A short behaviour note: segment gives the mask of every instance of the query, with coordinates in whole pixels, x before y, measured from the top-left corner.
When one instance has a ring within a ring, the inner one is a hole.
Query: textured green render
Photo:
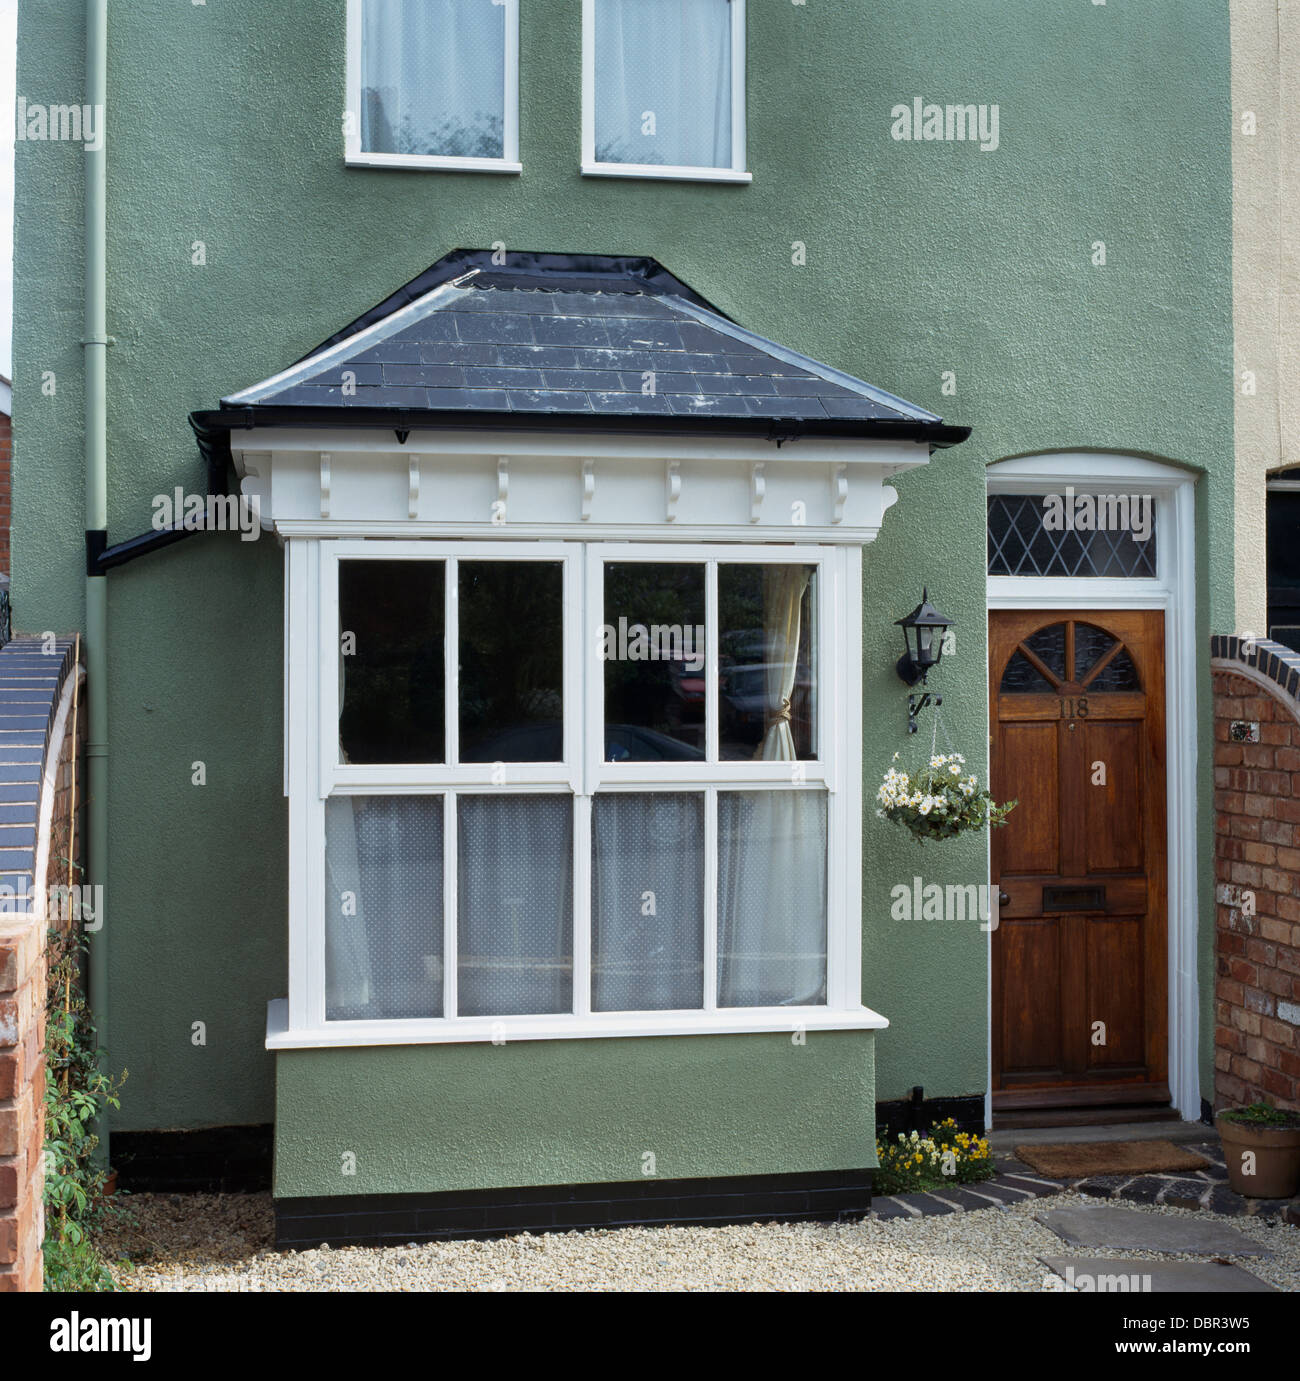
[[[286,1052],[277,1057],[275,1194],[279,1196],[390,1193],[566,1183],[824,1171],[875,1166],[871,1032],[812,1033],[804,1045],[783,1034],[483,1044]]]
[[[956,621],[956,649],[937,678],[951,740],[983,772],[987,727],[984,609],[984,466],[1007,456],[1054,450],[1116,450],[1167,459],[1198,473],[1199,642],[1232,629],[1232,393],[1228,29],[1223,0],[1093,4],[1085,0],[875,0],[870,4],[750,0],[748,187],[581,178],[579,0],[530,0],[521,7],[521,176],[365,171],[343,167],[344,0],[139,0],[112,7],[109,82],[110,542],[148,529],[153,495],[204,483],[186,414],[280,369],[455,246],[652,255],[746,326],[974,427],[973,440],[897,481],[899,500],[865,559],[864,1001],[892,1021],[880,1035],[722,1037],[287,1053],[276,1062],[262,1049],[266,1000],[286,992],[286,812],[281,779],[281,563],[275,543],[200,536],[110,575],[111,686],[111,768],[111,1058],[131,1071],[116,1126],[128,1130],[279,1121],[278,1190],[296,1194],[635,1177],[647,1149],[665,1177],[869,1164],[872,1098],[982,1094],[987,1084],[987,939],[974,924],[890,920],[890,888],[917,875],[942,884],[987,880],[985,838],[921,847],[871,815],[871,794],[893,751],[907,745],[896,619],[916,604],[922,582]],[[71,144],[17,144],[14,609],[22,631],[82,627],[81,150]],[[21,6],[18,93],[30,102],[80,101],[83,54],[79,4]],[[913,100],[998,104],[1000,146],[893,141],[891,107]],[[1200,743],[1203,972],[1209,974],[1213,900],[1208,721]],[[1209,980],[1201,1050],[1209,1088]],[[357,1178],[339,1176],[342,1152],[358,1154]]]

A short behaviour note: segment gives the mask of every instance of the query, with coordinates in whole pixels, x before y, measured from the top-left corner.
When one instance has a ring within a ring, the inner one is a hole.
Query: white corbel
[[[759,523],[761,509],[765,496],[766,484],[764,474],[764,462],[757,462],[751,466],[750,503],[750,523]]]
[[[585,522],[591,518],[595,487],[594,459],[584,459],[582,466],[582,487],[581,520]]]
[[[682,484],[680,470],[680,462],[676,460],[668,460],[666,464],[666,521],[675,522],[677,515],[677,507],[680,497]]]
[[[326,519],[330,517],[331,487],[331,457],[329,453],[320,453],[320,517]]]
[[[831,518],[832,524],[838,524],[842,522],[848,495],[848,484],[847,465],[841,464],[835,467],[833,475],[833,508]]]
[[[500,455],[497,459],[497,500],[494,506],[495,512],[494,521],[504,522],[507,509],[509,485],[509,458]]]
[[[409,458],[408,485],[408,519],[418,519],[419,515],[420,487],[421,483],[421,467],[419,455],[412,454]]]

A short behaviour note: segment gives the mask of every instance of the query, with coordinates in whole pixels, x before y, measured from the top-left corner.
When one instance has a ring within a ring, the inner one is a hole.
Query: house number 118
[[[1088,717],[1088,699],[1086,695],[1076,698],[1059,698],[1060,718]]]

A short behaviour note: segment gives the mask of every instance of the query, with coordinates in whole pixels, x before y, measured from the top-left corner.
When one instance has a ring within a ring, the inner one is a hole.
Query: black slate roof
[[[195,424],[255,425],[273,411],[276,422],[352,423],[400,412],[411,426],[458,422],[599,421],[647,427],[763,428],[785,432],[907,436],[944,446],[965,439],[968,429],[945,426],[937,415],[740,327],[652,260],[517,254],[496,265],[487,251],[456,251],[286,371],[222,400],[222,414],[196,414]]]

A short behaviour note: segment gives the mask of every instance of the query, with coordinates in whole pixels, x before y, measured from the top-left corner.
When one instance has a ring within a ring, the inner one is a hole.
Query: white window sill
[[[632,178],[743,184],[752,183],[753,173],[730,169],[685,167],[681,166],[591,163],[585,162],[581,166],[582,176],[590,177]]]
[[[522,174],[521,162],[500,159],[464,157],[409,155],[359,152],[346,154],[345,161],[346,166],[380,169],[419,171],[433,170],[508,174]]]
[[[889,1026],[888,1020],[863,1006],[839,1011],[821,1007],[772,1008],[680,1013],[659,1012],[545,1016],[384,1021],[331,1022],[314,1029],[288,1030],[288,999],[269,1001],[265,1046],[269,1050],[369,1046],[462,1043],[510,1043],[515,1041],[776,1032],[786,1033],[845,1030],[882,1030]]]

